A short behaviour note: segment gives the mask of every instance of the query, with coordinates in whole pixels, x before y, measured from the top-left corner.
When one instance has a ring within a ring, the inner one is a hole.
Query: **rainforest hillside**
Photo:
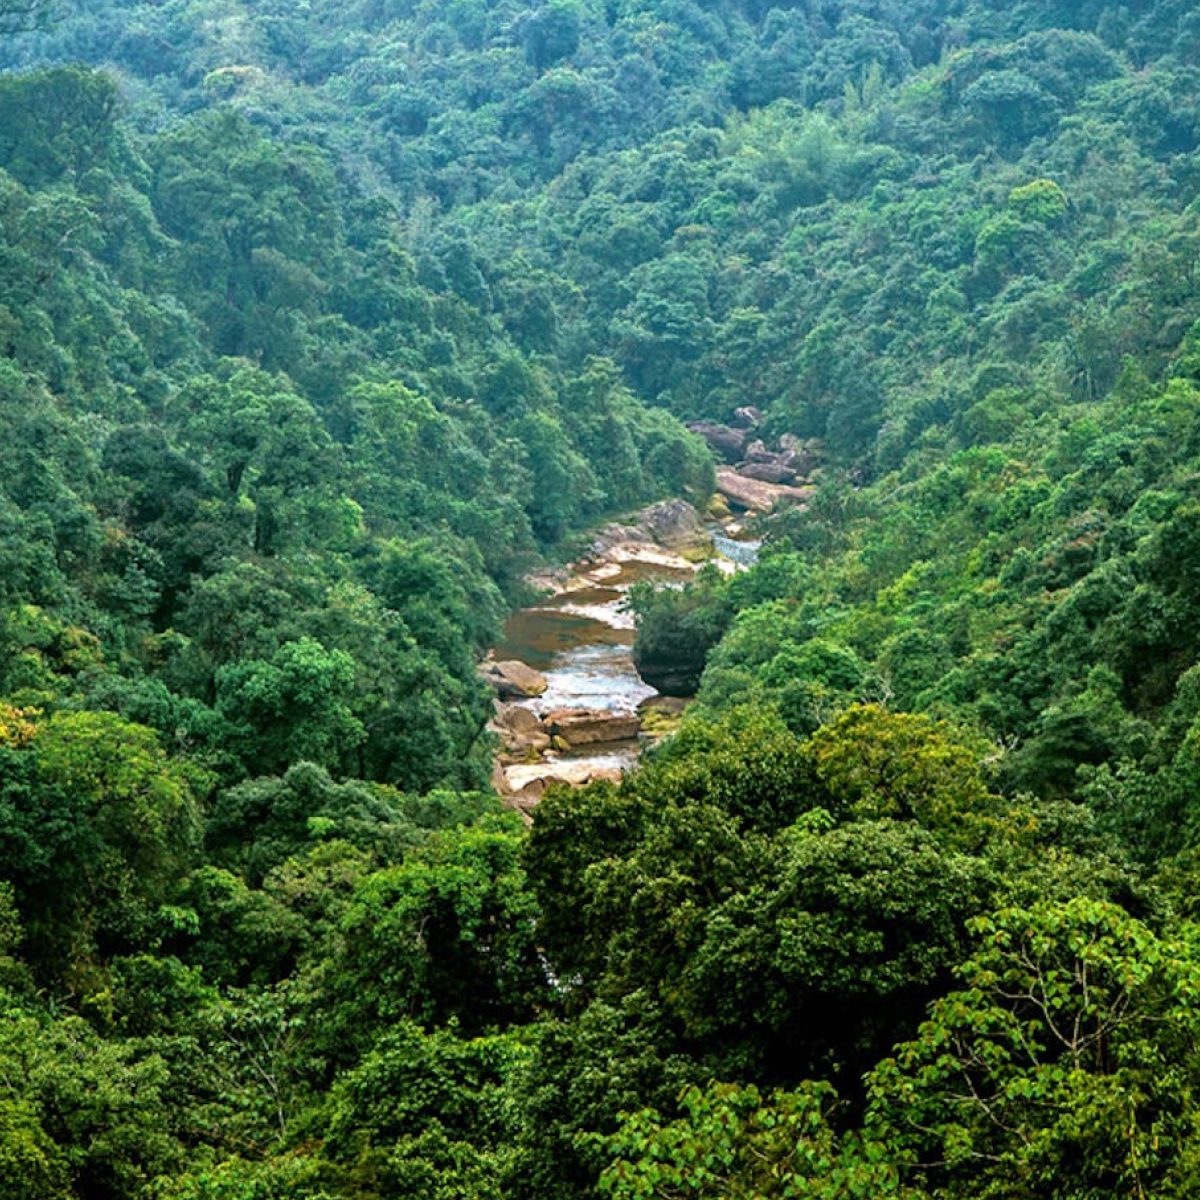
[[[0,1196],[21,1200],[583,1200],[588,1197],[855,1200],[1186,1200],[1200,1192],[1200,16],[1186,0],[794,0],[0,0]],[[476,668],[538,566],[571,558],[594,526],[662,498],[708,505],[721,455],[686,424],[725,425],[746,405],[761,410],[761,435],[822,447],[815,494],[756,523],[764,548],[750,570],[635,594],[639,659],[686,657],[695,698],[679,730],[620,782],[549,791],[528,824],[492,792],[491,694]]]

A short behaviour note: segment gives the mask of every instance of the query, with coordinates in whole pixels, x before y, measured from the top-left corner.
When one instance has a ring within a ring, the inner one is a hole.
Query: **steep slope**
[[[1197,813],[1200,411],[1200,23],[1185,0],[1004,5],[985,0],[653,0],[64,3],[58,11],[0,0],[0,1184],[30,1200],[305,1200],[899,1196],[911,1200],[1197,1195]],[[602,518],[663,496],[709,497],[716,465],[700,437],[752,403],[766,438],[796,437],[818,486],[806,503],[760,522],[762,559],[735,577],[634,593],[641,661],[685,657],[700,693],[678,732],[620,783],[549,792],[529,829],[486,792],[490,698],[475,669],[532,565]]]

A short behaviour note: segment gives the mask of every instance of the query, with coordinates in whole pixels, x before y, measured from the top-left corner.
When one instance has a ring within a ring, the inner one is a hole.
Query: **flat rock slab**
[[[596,709],[581,709],[556,709],[545,714],[542,724],[549,733],[570,748],[595,744],[627,741],[637,737],[641,723],[639,715],[617,713]]]
[[[784,501],[796,504],[806,503],[816,490],[811,487],[799,487],[776,484],[750,478],[729,467],[718,467],[717,472],[717,488],[730,503],[743,509],[758,512],[768,512]]]
[[[619,767],[603,767],[584,761],[559,760],[524,766],[510,766],[505,772],[508,795],[520,798],[525,804],[535,804],[541,797],[546,786],[556,783],[578,788],[597,781],[620,783],[624,773]]]
[[[741,465],[738,469],[739,473],[748,478],[761,482],[776,484],[790,484],[796,479],[797,473],[794,468],[778,461],[752,461]]]

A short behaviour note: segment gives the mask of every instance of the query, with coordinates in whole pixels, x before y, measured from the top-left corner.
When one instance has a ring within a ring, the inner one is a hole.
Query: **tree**
[[[370,875],[360,884],[342,922],[344,947],[330,979],[334,1002],[328,1037],[341,1048],[363,1043],[375,1030],[398,1018],[408,1018],[430,1027],[455,1020],[465,1032],[477,1032],[499,1024],[527,1019],[534,1005],[545,996],[548,983],[537,947],[536,903],[519,863],[519,838],[511,817],[486,817],[477,827],[442,833],[403,862]]]
[[[34,958],[46,970],[79,972],[73,984],[83,986],[92,957],[142,945],[152,936],[159,906],[168,900],[198,850],[199,818],[194,785],[204,786],[204,776],[166,757],[154,732],[108,713],[60,712],[41,725],[22,750],[0,750],[6,761],[2,787],[6,870],[15,887],[30,941],[38,948]]]
[[[943,721],[935,721],[922,715],[889,713],[876,704],[851,707],[829,725],[817,731],[804,746],[816,779],[825,789],[834,812],[847,812],[858,818],[893,815],[913,819],[959,844],[978,845],[998,816],[999,798],[988,788],[981,766],[985,746],[971,741]]]
[[[54,0],[0,0],[0,35],[10,36],[14,34],[44,27],[50,20],[55,10]]]
[[[946,1197],[1036,1195],[1054,1198],[1178,1194],[1170,1183],[1182,1148],[1194,1139],[1186,1113],[1196,1078],[1197,993],[1200,967],[1189,945],[1161,938],[1111,903],[1080,898],[1063,903],[1002,910],[970,924],[978,947],[957,972],[963,987],[935,1003],[917,1038],[902,1045],[869,1078],[874,1121],[908,1160],[906,1174]]]
[[[540,71],[575,53],[579,43],[582,22],[580,9],[575,3],[556,0],[526,12],[520,27],[520,35],[528,60]]]
[[[1015,69],[1008,69],[984,75],[969,87],[964,96],[964,103],[982,119],[988,132],[1004,147],[1010,149],[1021,145],[1037,134],[1045,131],[1057,117],[1059,110],[1055,99],[1035,80]]]
[[[70,177],[82,182],[91,169],[104,162],[114,149],[120,101],[117,85],[110,76],[78,67],[66,67],[24,76],[0,78],[0,104],[10,116],[0,137],[0,165],[28,186],[38,187]],[[47,19],[51,10],[50,0],[0,0],[0,35],[13,32],[14,23],[30,28]],[[85,218],[82,211],[66,203],[75,226]]]
[[[390,788],[353,781],[339,784],[312,761],[291,765],[284,776],[251,779],[221,793],[206,824],[206,841],[210,854],[218,861],[239,866],[244,877],[255,886],[290,857],[304,853],[318,840],[340,839],[389,863],[400,859],[406,849],[422,840],[421,829],[401,806],[401,797]]]
[[[301,546],[327,545],[337,539],[339,525],[344,523],[345,505],[340,493],[341,457],[311,405],[292,391],[285,380],[227,361],[217,376],[197,376],[172,399],[172,415],[179,425],[181,440],[207,472],[210,488],[223,500],[225,535],[230,548],[250,549],[269,558]]]
[[[306,760],[336,771],[365,737],[365,729],[350,707],[354,678],[354,662],[346,652],[328,649],[309,637],[282,645],[269,660],[242,661],[219,668],[216,677],[216,707],[236,731],[233,739],[244,760],[255,773],[280,774],[292,764]]]
[[[707,1088],[689,1087],[679,1096],[680,1117],[670,1122],[652,1108],[625,1115],[617,1133],[596,1139],[613,1159],[599,1177],[600,1194],[633,1200],[850,1200],[854,1197],[901,1197],[909,1193],[900,1186],[898,1171],[885,1146],[854,1133],[837,1134],[831,1122],[837,1096],[828,1084],[810,1082],[794,1091],[763,1094],[755,1087],[713,1082]]]
[[[1058,183],[1048,179],[1038,179],[1014,189],[1009,193],[1008,206],[1022,221],[1051,225],[1058,222],[1068,213],[1069,203]]]
[[[613,1133],[619,1128],[621,1114],[651,1105],[665,1111],[684,1086],[700,1082],[703,1069],[676,1045],[671,1022],[656,1001],[643,990],[610,1000],[596,999],[569,1020],[550,1018],[541,1023],[530,1061],[518,1077],[515,1096],[520,1118],[518,1153],[513,1172],[513,1194],[522,1197],[552,1196],[580,1200],[596,1196],[596,1180],[612,1157],[596,1134]]]
[[[0,1068],[7,1094],[0,1101],[0,1163],[18,1170],[4,1179],[12,1195],[64,1200],[87,1195],[137,1195],[155,1177],[178,1163],[182,1147],[173,1134],[167,1064],[161,1056],[142,1048],[104,1040],[79,1016],[63,1016],[50,1020],[20,1006],[6,993],[0,1018]]]
[[[669,1007],[728,1071],[752,1069],[756,1078],[784,1082],[816,1073],[853,1079],[901,1036],[944,983],[964,950],[964,915],[989,907],[997,881],[987,861],[944,850],[930,834],[911,824],[887,820],[855,822],[829,829],[829,815],[814,809],[770,846],[757,849],[757,870],[746,863],[741,877],[706,904],[659,879],[628,900],[631,914],[639,914],[644,894],[661,888],[665,904],[675,898],[676,912],[654,914],[681,946],[653,965]],[[688,875],[690,863],[682,858],[675,870]],[[637,929],[645,943],[651,930]]]
[[[681,589],[658,587],[640,582],[631,590],[629,602],[635,613],[636,633],[633,655],[638,671],[648,683],[667,695],[690,696],[695,694],[709,653],[724,633],[732,617],[731,607],[722,578],[714,568],[708,568]]]
[[[623,786],[652,807],[670,803],[684,808],[692,802],[706,803],[720,810],[744,828],[772,832],[783,829],[820,799],[801,743],[771,709],[747,706],[730,710],[718,720],[687,720],[679,734],[664,745],[642,771]]]
[[[600,978],[607,959],[607,931],[592,925],[587,912],[593,885],[588,869],[606,860],[627,856],[639,840],[650,808],[639,792],[627,785],[617,788],[603,781],[582,789],[562,788],[549,790],[538,806],[532,828],[521,849],[522,863],[539,906],[539,940],[559,978],[593,980]]]
[[[516,1132],[508,1094],[530,1052],[517,1032],[463,1038],[452,1028],[426,1032],[415,1022],[402,1020],[387,1030],[363,1059],[340,1078],[329,1102],[329,1134],[327,1152],[356,1190],[394,1189],[398,1193],[450,1200],[466,1195],[485,1200],[501,1200],[506,1161],[512,1154]]]
[[[532,482],[532,493],[526,507],[534,533],[545,542],[554,542],[586,515],[596,511],[601,494],[594,472],[585,460],[573,449],[560,421],[548,413],[534,412],[515,423],[514,431],[523,446]]]

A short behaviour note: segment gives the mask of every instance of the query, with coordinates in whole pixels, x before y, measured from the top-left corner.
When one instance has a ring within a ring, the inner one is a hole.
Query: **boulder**
[[[791,434],[783,434],[779,440],[781,452],[787,456],[788,465],[793,466],[800,477],[807,477],[812,473],[823,456],[823,446],[819,439],[801,439]]]
[[[640,718],[635,714],[619,713],[603,710],[580,708],[551,710],[543,719],[543,726],[559,746],[571,749],[586,745],[626,741],[636,738],[640,729]]]
[[[555,596],[559,594],[571,586],[573,579],[571,569],[564,567],[545,567],[525,576],[524,582],[531,588],[537,592]]]
[[[537,761],[546,752],[552,748],[552,740],[547,734],[531,734],[513,739],[501,736],[503,744],[502,759],[507,763],[516,763]]]
[[[744,452],[746,443],[746,432],[708,421],[689,422],[686,428],[702,437],[714,451],[731,463],[741,458]]]
[[[708,502],[707,513],[708,517],[720,521],[727,520],[731,515],[727,502],[719,492],[715,492]]]
[[[711,538],[694,506],[681,499],[674,499],[649,506],[626,523],[614,522],[604,526],[593,536],[586,555],[587,562],[609,565],[606,561],[636,547],[659,547],[677,553],[699,548],[711,548]],[[586,572],[594,579],[597,575],[597,567]],[[615,573],[620,574],[619,565]]]
[[[740,474],[747,478],[773,484],[785,484],[793,482],[796,478],[796,468],[779,461],[755,461],[744,464],[738,468]]]
[[[501,793],[503,802],[506,806],[520,814],[526,825],[531,825],[533,821],[533,815],[544,793],[545,787],[543,781],[536,781],[516,791],[509,789],[506,793]]]
[[[735,410],[731,424],[735,427],[741,429],[754,429],[762,422],[763,414],[756,406],[744,406]]]
[[[728,466],[717,469],[717,488],[731,505],[754,512],[768,512],[782,502],[803,503],[810,499],[815,489],[808,487],[796,487],[770,483],[750,478]]]
[[[545,692],[548,685],[544,675],[525,664],[515,660],[495,662],[487,662],[481,665],[481,673],[486,681],[493,686],[501,699],[519,699],[536,697]]]
[[[643,524],[656,543],[668,549],[676,550],[711,544],[711,539],[694,506],[681,499],[673,499],[653,505],[642,514]]]
[[[635,545],[652,546],[652,541],[644,527],[639,524],[622,524],[614,522],[602,527],[596,532],[577,566],[581,566],[590,577],[595,570],[611,563],[618,550]]]
[[[545,791],[547,781],[543,778],[535,778],[512,793],[512,800],[515,807],[522,811],[527,811],[540,801]]]
[[[512,790],[510,786],[503,766],[498,761],[493,763],[492,780],[492,784],[493,790],[499,795],[505,797],[512,795]]]
[[[551,745],[551,738],[534,713],[530,710],[519,705],[500,706],[500,710],[489,725],[489,729],[499,737],[503,755],[506,760],[528,760],[545,752]]]
[[[528,735],[542,731],[540,719],[531,709],[519,704],[499,705],[494,721],[496,726],[515,735]]]
[[[780,464],[791,466],[797,463],[802,454],[794,449],[786,448],[776,451],[769,450],[761,440],[751,444],[747,449],[743,465],[747,463]]]

